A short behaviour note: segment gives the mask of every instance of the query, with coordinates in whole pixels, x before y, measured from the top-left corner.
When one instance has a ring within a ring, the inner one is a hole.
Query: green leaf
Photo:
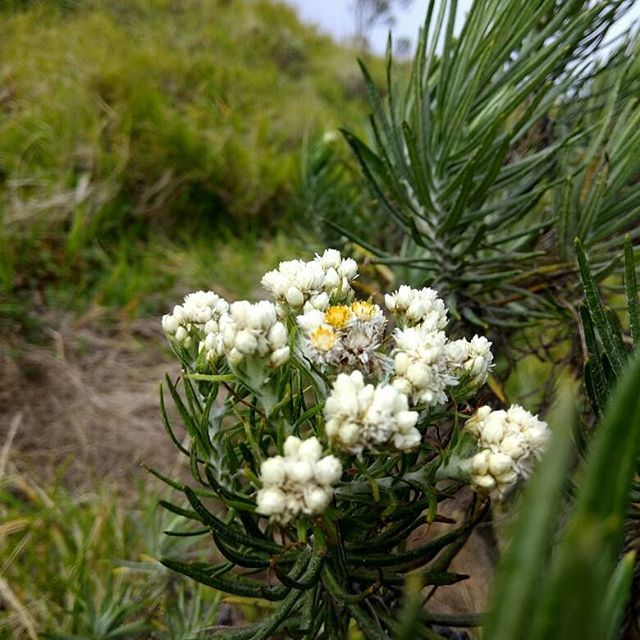
[[[489,640],[526,640],[533,616],[537,610],[550,556],[557,524],[556,519],[563,503],[563,485],[568,470],[571,441],[571,425],[574,419],[573,404],[568,393],[562,400],[560,418],[554,428],[550,446],[526,490],[510,544],[499,568],[493,589],[490,611],[487,617],[484,635]]]
[[[640,397],[637,390],[640,383],[640,359],[636,355],[616,388],[601,424],[596,432],[584,467],[574,510],[562,542],[558,549],[556,561],[550,571],[547,584],[531,637],[535,640],[552,637],[576,637],[595,640],[602,638],[600,620],[609,621],[617,612],[601,608],[606,602],[601,588],[611,580],[622,549],[624,521],[629,501],[629,490],[634,476],[637,457],[640,446]]]
[[[632,551],[624,555],[620,561],[609,583],[602,608],[603,616],[603,627],[599,635],[605,640],[618,640],[626,605],[629,598],[636,567],[636,553]]]
[[[635,262],[633,252],[633,247],[630,237],[626,236],[624,244],[625,291],[626,289],[627,304],[632,340],[634,346],[638,345],[640,338],[640,307],[638,299],[638,292],[635,267]]]
[[[176,560],[163,558],[159,561],[168,568],[193,579],[200,583],[227,593],[244,597],[255,598],[260,598],[272,601],[278,601],[284,599],[289,590],[283,587],[270,587],[258,581],[249,581],[240,577],[226,578],[211,574],[199,565],[186,563]]]
[[[585,294],[586,302],[592,321],[605,350],[609,357],[615,372],[619,374],[625,363],[625,355],[621,349],[622,339],[617,328],[613,325],[602,304],[599,293],[586,256],[580,240],[576,239],[575,246],[580,272]]]

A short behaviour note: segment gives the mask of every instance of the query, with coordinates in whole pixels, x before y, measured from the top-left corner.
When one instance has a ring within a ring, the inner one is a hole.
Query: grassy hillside
[[[82,2],[0,2],[0,291],[4,296],[4,311],[22,312],[22,300],[40,296],[45,304],[86,305],[87,301],[144,310],[149,293],[168,289],[180,274],[189,274],[192,286],[204,286],[201,263],[218,263],[221,237],[242,236],[245,253],[252,253],[264,231],[282,227],[291,213],[289,195],[299,169],[299,151],[303,138],[346,123],[357,124],[364,113],[362,86],[353,51],[344,50],[299,22],[291,8],[261,0],[113,0]]]

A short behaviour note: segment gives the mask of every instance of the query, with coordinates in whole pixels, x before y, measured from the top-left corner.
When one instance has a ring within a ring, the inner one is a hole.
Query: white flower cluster
[[[464,378],[473,386],[479,386],[486,381],[493,359],[490,349],[491,343],[484,337],[474,336],[471,341],[465,340],[449,341],[443,330],[447,323],[447,310],[444,303],[433,289],[427,288],[416,290],[404,285],[395,292],[385,296],[386,307],[393,313],[399,326],[394,333],[395,347],[393,352],[395,373],[392,383],[415,402],[433,406],[447,402],[446,388],[457,385]]]
[[[227,313],[229,306],[228,302],[211,291],[198,291],[185,296],[183,305],[176,305],[171,314],[164,315],[162,319],[162,326],[169,339],[186,348],[200,341],[203,335],[218,330],[220,318]]]
[[[420,326],[403,329],[397,329],[394,335],[396,344],[394,355],[395,378],[391,381],[394,386],[407,395],[416,403],[423,403],[429,406],[447,403],[446,388],[457,384],[458,380],[449,365],[446,354],[447,339],[444,331],[431,331]]]
[[[408,327],[419,325],[430,331],[436,331],[444,329],[447,323],[447,309],[435,290],[428,288],[417,290],[403,284],[395,293],[385,295],[385,302],[386,306],[396,319],[399,326]]]
[[[548,425],[518,405],[513,405],[507,410],[493,410],[488,406],[481,407],[465,424],[465,429],[476,437],[480,451],[466,462],[467,469],[476,488],[488,492],[496,490],[499,495],[504,495],[521,477],[529,477],[534,461],[542,454],[550,434]]]
[[[262,286],[272,294],[278,303],[299,311],[307,302],[311,308],[324,310],[333,302],[342,302],[348,300],[352,294],[350,283],[357,275],[358,265],[352,258],[343,259],[337,250],[327,249],[323,254],[310,261],[295,260],[280,262],[278,269],[267,272],[261,279]]]
[[[289,436],[284,443],[284,456],[274,456],[264,461],[261,466],[261,478],[263,486],[257,493],[257,513],[269,516],[272,521],[285,525],[302,514],[315,515],[322,513],[330,503],[333,496],[332,486],[338,482],[342,474],[342,463],[333,455],[322,456],[322,446],[316,437],[312,437],[303,441],[294,436]]]
[[[379,306],[366,301],[356,301],[349,305],[334,305],[323,311],[312,309],[298,316],[296,320],[302,331],[303,337],[301,343],[302,351],[310,360],[323,369],[328,366],[343,369],[352,369],[356,367],[368,372],[385,362],[385,357],[377,351],[383,339],[386,320]]]
[[[207,362],[215,363],[224,354],[231,365],[237,365],[244,359],[253,357],[266,358],[271,366],[279,367],[289,359],[288,333],[284,324],[278,320],[275,306],[266,300],[253,304],[247,301],[238,301],[231,304],[213,292],[198,291],[187,295],[183,305],[174,306],[173,313],[163,316],[162,326],[169,339],[186,348],[194,344],[198,344],[198,353],[204,352]]]
[[[446,346],[446,357],[450,367],[454,373],[461,377],[467,376],[470,383],[474,386],[480,386],[486,382],[488,374],[493,362],[493,355],[491,351],[491,343],[483,336],[474,335],[470,342],[465,338],[458,340],[449,342]]]
[[[391,385],[365,385],[361,371],[355,371],[350,374],[339,374],[325,403],[326,433],[332,445],[349,453],[358,454],[366,448],[374,448],[389,445],[398,450],[409,450],[418,446],[421,440],[420,432],[415,428],[419,413],[409,410],[407,396]]]
[[[221,344],[230,365],[238,365],[245,359],[257,358],[268,359],[269,364],[274,367],[282,366],[289,358],[288,333],[284,324],[277,319],[276,309],[273,304],[267,301],[260,301],[253,304],[245,300],[231,303],[229,313],[221,319],[219,332],[213,332],[204,339],[205,349]]]

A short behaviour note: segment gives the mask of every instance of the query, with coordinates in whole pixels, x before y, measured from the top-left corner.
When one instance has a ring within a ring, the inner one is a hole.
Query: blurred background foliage
[[[159,310],[154,292],[167,289],[188,267],[195,243],[205,245],[209,265],[230,237],[242,238],[247,253],[255,249],[257,242],[292,223],[294,209],[290,198],[298,175],[300,145],[304,137],[362,119],[365,89],[355,63],[355,54],[299,22],[292,8],[266,1],[220,0],[89,2],[3,2],[0,8],[0,290],[9,302],[35,291],[58,304],[86,305],[88,301],[146,312]],[[207,279],[189,277],[189,287],[205,286]]]
[[[573,252],[573,239],[580,238],[592,260],[595,278],[604,285],[607,295],[615,293],[619,278],[609,278],[620,266],[620,249],[625,232],[635,241],[640,233],[640,127],[640,46],[635,32],[624,33],[612,42],[608,31],[632,6],[632,2],[540,1],[524,4],[513,1],[474,2],[459,35],[455,31],[457,2],[428,2],[427,20],[410,73],[397,73],[389,52],[385,83],[376,82],[363,63],[369,96],[371,135],[366,138],[345,130],[345,136],[359,162],[369,201],[357,189],[353,207],[327,208],[327,226],[369,253],[371,263],[388,266],[400,281],[436,287],[445,297],[454,320],[489,335],[507,359],[507,372],[521,359],[531,353],[552,364],[567,363],[578,369],[584,355],[584,343],[575,330],[582,291]]]

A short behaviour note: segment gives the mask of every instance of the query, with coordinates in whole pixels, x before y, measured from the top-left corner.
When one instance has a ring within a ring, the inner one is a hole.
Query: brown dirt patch
[[[163,430],[159,411],[158,388],[166,371],[177,375],[178,368],[167,347],[157,318],[113,322],[108,329],[100,328],[105,319],[94,313],[78,319],[69,315],[59,316],[48,323],[49,344],[41,346],[19,343],[0,350],[0,441],[6,442],[12,423],[19,422],[11,448],[10,462],[17,470],[44,482],[60,477],[73,486],[92,486],[97,481],[114,481],[124,484],[140,473],[140,464],[144,463],[168,471],[176,462],[176,451]]]

